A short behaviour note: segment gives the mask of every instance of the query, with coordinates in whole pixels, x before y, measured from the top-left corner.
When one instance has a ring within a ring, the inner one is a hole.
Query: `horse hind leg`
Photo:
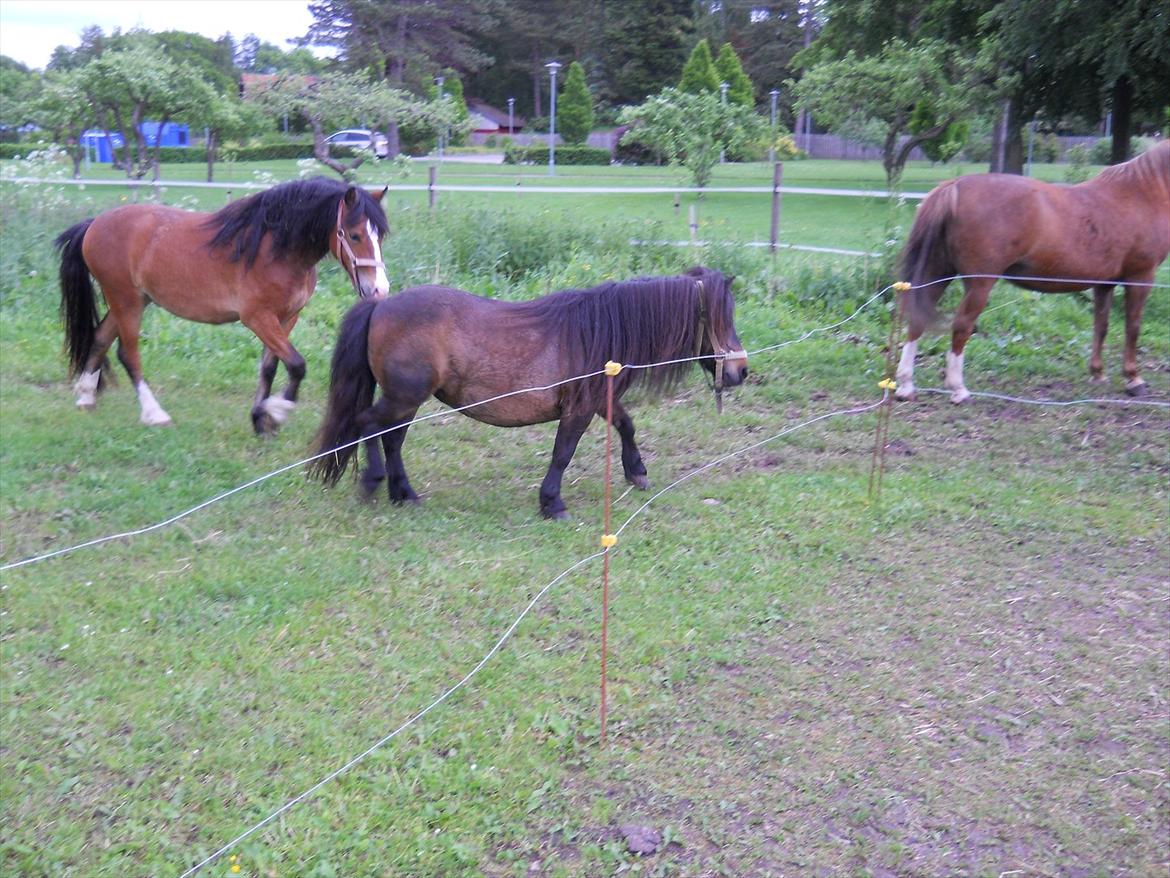
[[[149,426],[166,426],[172,423],[171,418],[158,402],[143,376],[138,345],[142,314],[145,304],[144,300],[137,298],[137,307],[131,307],[118,317],[118,358],[128,374],[137,394],[140,405],[140,422]]]
[[[904,401],[915,400],[916,390],[913,379],[916,358],[918,353],[919,340],[928,327],[930,315],[946,290],[949,280],[940,280],[919,289],[908,291],[902,294],[902,300],[897,304],[907,321],[907,335],[904,343],[895,375],[896,383],[895,398]],[[917,296],[922,298],[922,303],[915,305],[907,297]]]
[[[1098,383],[1105,382],[1107,379],[1104,373],[1103,348],[1107,333],[1113,296],[1113,284],[1108,285],[1098,285],[1094,287],[1094,323],[1091,352],[1089,366],[1091,381]]]
[[[986,306],[991,289],[994,284],[994,278],[969,278],[964,281],[965,287],[965,294],[954,319],[952,330],[952,345],[946,359],[946,375],[945,386],[952,391],[951,402],[957,404],[966,401],[971,395],[964,383],[964,355],[965,347],[974,331],[977,318]]]
[[[106,367],[106,355],[110,346],[117,337],[117,326],[112,316],[108,312],[95,330],[94,342],[87,356],[85,364],[73,387],[77,395],[75,404],[79,409],[90,410],[96,408],[96,397],[101,388],[103,371]]]

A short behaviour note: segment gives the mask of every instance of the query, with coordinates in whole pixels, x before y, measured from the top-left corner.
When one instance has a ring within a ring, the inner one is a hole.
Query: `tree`
[[[383,79],[370,83],[360,74],[330,73],[315,78],[288,74],[257,95],[256,101],[276,114],[299,114],[307,118],[314,135],[314,154],[316,159],[345,178],[365,161],[366,153],[359,154],[346,163],[332,156],[325,138],[328,129],[347,127],[371,127],[374,120],[391,119],[395,125],[426,126],[435,131],[459,127],[450,101],[420,101],[404,90],[391,88]]]
[[[149,118],[158,120],[160,131],[172,119],[194,111],[213,100],[214,90],[192,70],[175,64],[158,48],[144,41],[126,49],[106,52],[81,69],[83,86],[94,103],[95,115],[101,128],[121,132],[123,142],[121,165],[129,177],[141,179],[152,168],[157,180],[160,143],[156,141],[153,151],[147,143],[141,124]]]
[[[672,164],[679,165],[690,171],[695,185],[700,188],[707,186],[721,152],[737,152],[768,135],[764,121],[749,108],[722,102],[719,95],[708,91],[693,93],[667,87],[660,93],[638,106],[628,107],[621,113],[620,122],[631,126],[621,142],[637,142],[657,151]]]
[[[965,121],[954,121],[945,127],[936,137],[922,142],[919,146],[930,161],[946,163],[961,151],[966,144],[969,133],[969,124]],[[911,134],[922,135],[930,131],[939,131],[938,121],[931,102],[921,98],[915,106],[910,118],[909,129]]]
[[[0,55],[0,134],[15,136],[16,129],[30,121],[41,86],[41,77],[22,64],[7,56]]]
[[[567,144],[585,144],[594,122],[593,102],[586,80],[584,68],[575,60],[569,67],[564,83],[564,90],[558,107],[557,124],[559,131]]]
[[[808,70],[802,80],[792,85],[799,106],[806,109],[831,130],[843,136],[880,145],[889,188],[895,188],[911,150],[919,144],[936,138],[951,124],[973,110],[986,94],[976,62],[955,57],[948,64],[949,48],[939,41],[923,41],[911,47],[901,40],[891,40],[878,56],[860,57],[849,51],[842,60],[820,63]],[[909,133],[913,108],[925,95],[930,97],[936,121],[934,126],[918,133]]]
[[[715,67],[721,81],[728,83],[727,98],[728,102],[751,108],[755,106],[755,90],[751,80],[745,72],[738,56],[730,43],[724,43],[715,61]]]
[[[207,133],[206,145],[207,183],[214,180],[214,164],[217,159],[220,144],[228,140],[236,140],[271,129],[271,119],[258,104],[243,101],[234,94],[212,95],[210,100],[188,117],[188,121],[206,129]]]
[[[32,110],[36,122],[49,134],[53,141],[62,145],[72,161],[74,179],[80,178],[84,149],[82,134],[96,121],[90,98],[85,89],[83,72],[79,70],[49,71],[44,78],[42,91]]]
[[[719,93],[720,79],[714,64],[708,43],[704,38],[696,44],[683,68],[682,74],[678,87],[680,91],[694,94],[708,92]]]

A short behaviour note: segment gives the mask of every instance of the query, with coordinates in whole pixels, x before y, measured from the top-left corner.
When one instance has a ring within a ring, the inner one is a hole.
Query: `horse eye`
[[[351,240],[355,242],[359,242],[361,239],[359,234],[355,233],[351,233]]]

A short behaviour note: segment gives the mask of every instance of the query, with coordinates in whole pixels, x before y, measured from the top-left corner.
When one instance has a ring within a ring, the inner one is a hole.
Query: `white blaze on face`
[[[374,257],[377,260],[375,286],[376,295],[387,296],[389,292],[389,284],[383,263],[380,242],[377,231],[372,221],[368,221],[367,226],[368,234],[373,247]]]

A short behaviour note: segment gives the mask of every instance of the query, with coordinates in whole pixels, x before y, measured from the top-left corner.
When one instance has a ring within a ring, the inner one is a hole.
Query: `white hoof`
[[[270,396],[264,400],[262,408],[272,419],[277,424],[284,424],[295,407],[297,403],[278,396]]]
[[[78,398],[75,404],[78,409],[85,411],[93,411],[96,407],[96,400],[83,398]]]
[[[911,401],[916,399],[916,389],[912,382],[897,382],[897,386],[894,394],[896,399],[904,401]]]
[[[971,394],[965,387],[961,387],[954,391],[950,400],[954,404],[961,404],[970,398]]]
[[[143,412],[140,418],[141,423],[148,426],[169,426],[173,424],[172,420],[166,412],[160,410],[153,412]]]

